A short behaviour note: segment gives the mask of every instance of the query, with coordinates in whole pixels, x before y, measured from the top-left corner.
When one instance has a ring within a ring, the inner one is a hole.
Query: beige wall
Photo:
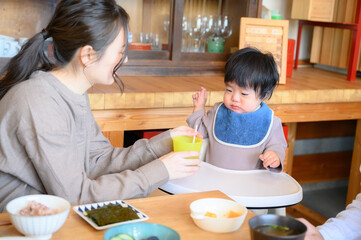
[[[26,0],[28,1],[20,0],[1,0],[0,3],[1,14],[0,15],[0,34],[3,35],[10,36],[15,38],[24,37],[28,38],[41,31],[48,23],[52,15],[55,6],[56,0]]]

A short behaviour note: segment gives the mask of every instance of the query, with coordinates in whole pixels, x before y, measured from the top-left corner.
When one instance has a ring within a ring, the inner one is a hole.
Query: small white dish
[[[145,214],[131,205],[127,203],[122,200],[115,200],[111,201],[101,202],[95,203],[76,206],[73,207],[73,210],[81,217],[93,227],[98,230],[101,230],[128,223],[133,223],[138,222],[145,221],[149,219],[149,217]],[[136,212],[139,218],[140,219],[136,219],[125,221],[117,222],[115,223],[102,226],[98,226],[95,222],[86,215],[86,211],[92,210],[93,209],[97,209],[106,205],[110,204],[111,203],[115,204],[119,204],[123,207],[127,207],[130,208]]]
[[[212,232],[221,233],[233,232],[240,228],[244,221],[247,214],[247,209],[240,204],[232,200],[225,199],[219,198],[204,198],[192,202],[190,205],[191,214],[190,215],[197,226],[204,230]],[[231,211],[240,216],[232,217],[228,217]],[[212,217],[206,216],[206,213],[211,213],[216,215],[216,217]]]

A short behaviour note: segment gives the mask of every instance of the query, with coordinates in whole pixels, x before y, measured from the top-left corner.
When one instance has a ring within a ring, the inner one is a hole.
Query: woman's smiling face
[[[255,111],[258,107],[262,101],[259,97],[259,96],[253,89],[247,88],[242,88],[237,85],[236,82],[232,81],[234,82],[227,82],[223,100],[226,107],[232,111],[238,113],[249,113]]]

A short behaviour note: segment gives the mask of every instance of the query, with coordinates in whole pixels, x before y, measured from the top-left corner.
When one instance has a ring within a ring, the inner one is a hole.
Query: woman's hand
[[[306,225],[307,229],[306,235],[305,236],[305,240],[324,240],[324,239],[318,230],[318,229],[305,219],[303,218],[298,218],[296,219]]]
[[[185,151],[183,152],[172,152],[161,157],[160,160],[163,161],[163,162],[167,169],[169,174],[169,180],[178,179],[178,178],[182,178],[194,175],[199,169],[200,167],[197,165],[202,161],[199,159],[200,153],[196,151]],[[185,159],[189,157],[199,157],[195,159]]]
[[[280,160],[276,153],[273,151],[268,151],[263,154],[260,155],[259,158],[260,159],[263,161],[263,165],[265,168],[269,167],[273,168],[277,168],[280,164]]]
[[[203,136],[199,133],[197,132],[192,128],[185,126],[181,126],[170,130],[170,134],[172,138],[176,137],[177,136],[186,136],[193,137],[195,136],[203,139]]]
[[[201,90],[192,95],[194,107],[194,112],[205,108],[205,106],[207,99],[207,92],[205,88],[203,87],[201,87]]]

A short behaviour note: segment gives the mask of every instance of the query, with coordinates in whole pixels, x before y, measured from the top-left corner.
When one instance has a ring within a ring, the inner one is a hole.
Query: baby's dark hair
[[[275,61],[271,53],[263,53],[255,48],[246,47],[235,52],[228,60],[225,67],[225,77],[224,82],[235,82],[239,87],[244,88],[252,88],[259,96],[262,100],[271,98],[273,91],[279,82],[279,75]]]

